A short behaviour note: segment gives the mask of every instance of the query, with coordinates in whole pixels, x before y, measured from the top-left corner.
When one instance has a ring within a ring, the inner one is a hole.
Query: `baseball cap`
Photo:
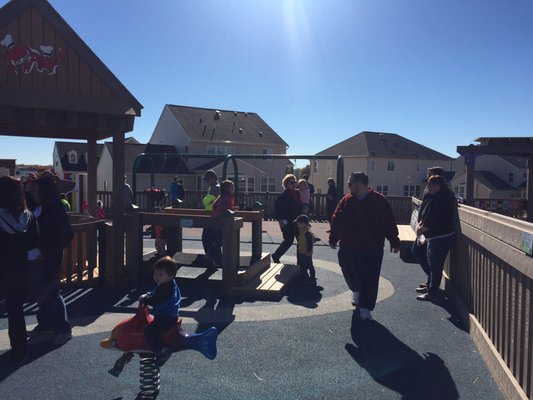
[[[294,222],[298,222],[306,224],[309,224],[310,221],[308,216],[304,214],[300,214],[294,221]]]
[[[211,178],[217,178],[217,174],[212,170],[207,170],[204,175],[203,180],[207,180]]]

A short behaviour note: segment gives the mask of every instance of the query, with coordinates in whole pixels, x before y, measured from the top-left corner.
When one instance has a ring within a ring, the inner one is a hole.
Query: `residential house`
[[[516,157],[500,155],[481,155],[476,158],[475,165],[474,188],[473,195],[475,199],[499,199],[526,198],[527,168],[527,158],[523,157]],[[463,155],[454,161],[454,168],[457,172],[450,184],[453,190],[459,195],[464,197],[466,189],[466,168]]]
[[[133,174],[134,165],[136,160],[142,153],[149,154],[149,156],[139,158],[135,175],[135,183],[137,191],[142,191],[152,187],[152,172],[153,174],[153,187],[161,189],[167,189],[169,188],[174,176],[179,175],[184,181],[185,188],[195,183],[195,179],[191,176],[184,162],[180,158],[174,146],[164,145],[142,144],[137,141],[129,140],[125,142],[125,179],[132,187],[134,179]],[[113,143],[106,141],[97,168],[97,187],[99,191],[107,191],[112,190],[113,184],[112,174],[113,154]]]
[[[452,170],[452,158],[394,133],[385,133],[364,131],[322,151],[316,155],[342,155],[344,164],[344,176],[346,181],[350,173],[358,171],[365,172],[369,178],[369,185],[379,192],[391,196],[420,196],[423,190],[423,181],[426,176],[428,168],[438,165],[443,167],[445,171]],[[327,193],[327,178],[336,177],[337,160],[312,160],[310,172],[310,180],[315,186],[315,190],[319,193]],[[346,182],[338,182],[337,186],[345,192],[347,191]]]
[[[237,159],[239,188],[244,191],[278,192],[282,190],[281,181],[286,173],[292,171],[293,163],[283,159],[268,159],[269,154],[286,154],[288,145],[257,113],[172,105],[166,104],[149,142],[153,145],[169,145],[175,147],[178,152],[194,155],[212,155],[213,158],[190,157],[185,159],[186,166],[196,177],[195,190],[206,189],[202,177],[206,169],[214,169],[220,177],[222,173],[222,161],[226,155],[252,154],[260,156],[252,159]],[[227,172],[229,178],[234,176],[233,164],[229,163]]]
[[[85,142],[75,142],[57,141],[54,143],[53,154],[53,170],[57,175],[66,180],[77,181],[79,175],[87,175],[88,155],[88,144]],[[104,144],[96,144],[97,160],[100,158]]]
[[[0,159],[0,176],[11,176],[11,177],[15,176],[16,166],[16,160],[14,159]]]

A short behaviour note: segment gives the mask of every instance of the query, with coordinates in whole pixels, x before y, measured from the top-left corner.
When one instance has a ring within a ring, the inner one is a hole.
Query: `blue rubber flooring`
[[[257,320],[242,321],[233,317],[240,307],[280,306],[292,305],[308,312],[326,299],[347,290],[341,275],[320,267],[321,261],[336,263],[336,251],[324,246],[316,246],[314,257],[318,280],[315,284],[297,282],[279,303],[224,297],[216,281],[178,279],[184,297],[182,315],[194,318],[196,312],[187,309],[209,309],[215,322],[204,321],[184,324],[185,331],[196,332],[214,324],[219,330],[217,359],[211,361],[194,351],[183,351],[174,354],[161,371],[161,389],[155,398],[160,399],[423,399],[499,399],[503,398],[468,334],[455,315],[446,298],[437,304],[416,301],[414,289],[425,277],[417,265],[403,263],[397,255],[385,254],[381,275],[393,284],[394,294],[379,302],[373,312],[374,321],[362,321],[353,310],[285,318],[263,315]],[[0,396],[1,400],[66,399],[139,399],[139,357],[135,357],[118,378],[107,373],[121,353],[101,349],[99,343],[107,334],[100,331],[75,337],[63,346],[57,348],[47,343],[31,345],[29,362],[16,369],[10,367],[4,350],[0,357]],[[72,320],[89,317],[84,323],[89,328],[97,316],[135,311],[135,302],[127,298],[128,292],[97,288],[81,296],[67,307]],[[7,335],[7,321],[4,314],[0,319],[0,335]],[[32,312],[27,317],[27,323],[36,323]],[[264,251],[273,251],[276,246],[264,245]],[[186,247],[199,247],[199,243],[189,242]],[[294,246],[287,254],[294,257]],[[264,307],[267,312],[276,308]]]

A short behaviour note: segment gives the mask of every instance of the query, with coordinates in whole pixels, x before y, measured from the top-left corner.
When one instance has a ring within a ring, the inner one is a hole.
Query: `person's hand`
[[[400,250],[400,248],[398,247],[392,247],[391,245],[390,252],[391,252],[395,254],[399,252]]]
[[[146,305],[146,301],[148,297],[148,295],[146,294],[144,294],[140,296],[138,300],[140,305]]]

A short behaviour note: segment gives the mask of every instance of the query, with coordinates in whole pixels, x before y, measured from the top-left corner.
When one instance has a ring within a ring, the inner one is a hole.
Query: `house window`
[[[275,192],[277,191],[276,182],[276,178],[274,177],[261,177],[261,186],[260,191],[263,192]]]
[[[268,148],[263,148],[262,150],[262,154],[267,155],[272,154],[272,149]]]
[[[394,171],[395,169],[395,164],[393,160],[389,160],[391,161],[388,161],[387,167],[387,171]]]
[[[370,169],[371,171],[375,171],[376,166],[376,162],[375,160],[371,160],[370,163]]]
[[[420,185],[404,185],[404,196],[413,196],[420,197]]]
[[[384,195],[384,196],[388,195],[388,185],[377,185],[376,187],[376,191]]]
[[[251,191],[255,191],[255,178],[253,177],[248,177],[247,180],[247,186],[246,190],[250,192]]]
[[[72,164],[77,164],[77,153],[74,151],[72,151],[68,153],[69,163]]]
[[[235,152],[235,147],[233,146],[207,146],[207,154],[212,155],[225,155],[234,154]]]
[[[333,162],[332,160],[328,160],[327,163],[327,174],[331,176],[333,173]]]
[[[454,186],[454,190],[455,194],[461,197],[465,197],[465,185],[460,185],[458,186]]]
[[[317,161],[313,161],[313,173],[318,173],[318,163]]]
[[[511,171],[508,175],[508,181],[509,183],[513,183],[514,181],[514,173],[512,172]]]

